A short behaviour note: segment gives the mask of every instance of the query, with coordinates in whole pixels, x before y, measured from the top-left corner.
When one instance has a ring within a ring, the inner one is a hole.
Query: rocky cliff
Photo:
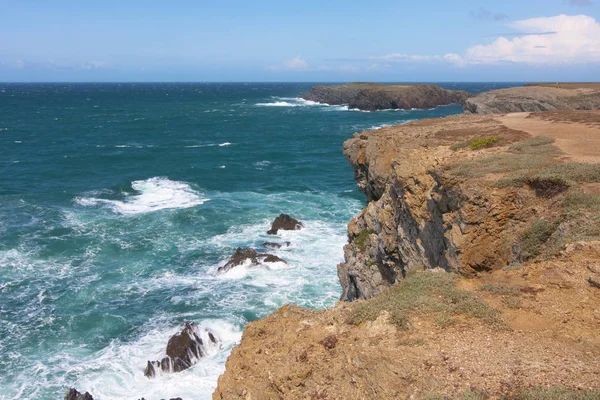
[[[525,399],[596,398],[600,396],[600,343],[598,339],[600,288],[600,155],[590,149],[600,149],[600,112],[583,111],[493,116],[463,115],[358,133],[344,144],[344,152],[353,167],[359,188],[367,195],[368,205],[349,223],[345,262],[337,266],[344,300],[330,310],[310,311],[287,305],[265,319],[248,324],[240,345],[232,351],[213,399],[265,399],[492,398]]]
[[[519,112],[536,112],[554,110],[591,110],[600,109],[600,84],[539,84],[485,92],[467,99],[463,104],[464,112],[478,114],[493,114]]]
[[[351,83],[349,84],[325,86],[314,86],[311,91],[300,95],[304,99],[332,105],[346,104],[352,109],[371,111],[390,109],[426,109],[456,103],[462,103],[470,96],[467,92],[447,90],[435,85],[419,84],[397,85],[393,84]]]

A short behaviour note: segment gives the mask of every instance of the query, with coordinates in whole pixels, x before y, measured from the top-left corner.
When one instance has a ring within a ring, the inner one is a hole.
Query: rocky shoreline
[[[465,100],[463,108],[466,113],[481,114],[497,114],[519,112],[536,112],[558,110],[593,110],[600,109],[600,84],[539,84],[496,90],[485,92]]]
[[[300,95],[303,99],[331,105],[347,105],[351,109],[356,109],[366,111],[371,111],[397,109],[426,109],[463,102],[472,95],[464,91],[446,90],[436,85],[420,84],[397,85],[393,84],[358,83],[351,83],[343,85],[314,86],[311,91]]]

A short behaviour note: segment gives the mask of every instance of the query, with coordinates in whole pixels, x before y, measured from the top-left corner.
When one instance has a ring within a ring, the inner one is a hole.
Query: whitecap
[[[222,143],[218,145],[220,147],[229,146],[233,143],[227,142],[223,142],[225,143]]]
[[[119,200],[113,200],[91,197],[81,197],[75,198],[75,202],[83,206],[100,206],[105,205],[109,207],[113,212],[121,214],[138,214],[152,212],[164,209],[185,208],[193,207],[202,204],[209,199],[203,197],[186,183],[177,181],[173,181],[163,177],[155,177],[145,180],[141,180],[132,182],[132,188],[138,193],[127,197],[123,201]]]

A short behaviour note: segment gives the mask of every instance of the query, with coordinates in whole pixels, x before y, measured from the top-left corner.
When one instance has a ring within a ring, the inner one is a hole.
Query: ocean
[[[348,221],[364,206],[364,198],[356,189],[352,169],[342,154],[342,143],[356,132],[420,119],[445,116],[462,112],[458,104],[429,110],[362,112],[343,106],[327,106],[301,100],[297,95],[313,86],[307,83],[0,84],[0,399],[61,399],[69,386],[91,393],[95,399],[157,399],[181,396],[184,400],[209,399],[233,346],[239,342],[244,325],[289,302],[317,310],[333,306],[341,293],[335,265],[342,261]],[[187,320],[214,331],[221,346],[187,371],[148,379],[143,375],[146,362],[163,357],[168,340]],[[250,247],[279,256],[289,263],[253,268],[240,267],[220,276],[215,273],[239,247]],[[284,212],[302,221],[306,228],[273,236],[266,234],[274,217]],[[515,84],[442,84],[448,88],[477,92]],[[263,248],[264,241],[291,242],[290,246],[275,250]]]

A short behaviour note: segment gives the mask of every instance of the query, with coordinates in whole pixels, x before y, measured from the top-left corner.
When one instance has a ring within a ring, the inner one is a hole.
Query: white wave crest
[[[233,143],[227,142],[223,142],[225,143],[222,143],[218,145],[220,147],[229,146]]]
[[[203,197],[186,183],[171,180],[161,177],[156,177],[148,179],[132,182],[132,187],[138,194],[128,196],[124,201],[113,200],[91,197],[79,197],[75,199],[75,202],[83,206],[92,206],[105,205],[110,207],[113,212],[121,214],[138,214],[152,212],[164,209],[183,208],[193,207],[202,204],[209,199]]]

